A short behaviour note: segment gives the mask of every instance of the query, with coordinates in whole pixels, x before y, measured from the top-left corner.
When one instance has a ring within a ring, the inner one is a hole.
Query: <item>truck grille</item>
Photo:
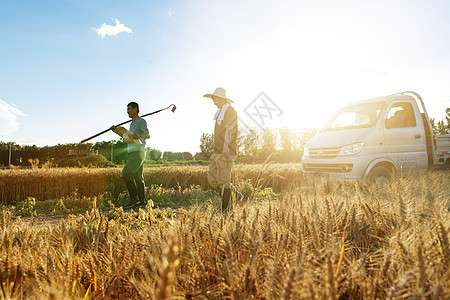
[[[336,148],[318,148],[310,149],[309,152],[310,152],[309,155],[310,158],[336,158],[338,155],[340,151],[340,147]]]
[[[311,164],[307,163],[309,164],[303,164],[303,170],[305,171],[320,172],[334,172],[347,173],[351,171],[352,171],[353,165],[354,164]]]

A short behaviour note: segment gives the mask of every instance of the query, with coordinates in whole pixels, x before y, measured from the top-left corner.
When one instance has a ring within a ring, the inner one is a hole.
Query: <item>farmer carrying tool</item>
[[[132,121],[130,125],[130,130],[128,131],[122,127],[112,126],[110,129],[116,133],[123,137],[123,141],[127,143],[128,159],[122,171],[122,176],[126,184],[130,198],[124,207],[132,207],[138,205],[145,205],[145,187],[143,173],[143,168],[145,157],[145,140],[150,138],[149,131],[147,127],[147,123],[143,118],[139,116],[139,105],[135,102],[130,102],[127,106],[127,112]]]
[[[211,98],[219,109],[214,118],[215,122],[214,137],[214,152],[210,159],[208,178],[210,184],[213,188],[222,187],[222,212],[227,212],[230,208],[230,203],[234,198],[240,200],[243,196],[234,187],[231,182],[231,172],[234,160],[237,154],[237,139],[238,127],[237,114],[235,110],[231,105],[234,101],[227,98],[225,90],[219,87],[215,89],[214,94],[205,94],[204,97]]]
[[[143,174],[143,165],[145,158],[145,140],[150,137],[146,122],[142,117],[153,115],[170,108],[172,112],[175,112],[176,106],[172,104],[165,108],[140,116],[138,115],[139,111],[139,105],[135,102],[130,102],[127,106],[127,112],[131,120],[129,120],[113,126],[79,142],[83,143],[101,135],[111,130],[121,136],[126,143],[127,143],[128,157],[127,163],[123,169],[122,174],[128,189],[130,196],[130,200],[124,207],[131,207],[137,204],[145,204],[145,188]],[[120,126],[130,122],[131,122],[129,131]]]

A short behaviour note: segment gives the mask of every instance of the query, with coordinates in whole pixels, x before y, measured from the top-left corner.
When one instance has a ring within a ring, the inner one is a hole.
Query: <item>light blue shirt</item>
[[[142,136],[144,131],[148,129],[147,124],[147,123],[143,118],[139,117],[135,121],[131,122],[129,131],[135,134],[140,137]],[[143,139],[139,139],[139,143],[129,143],[127,146],[127,151],[129,152],[140,151],[144,151],[146,143],[145,138]]]

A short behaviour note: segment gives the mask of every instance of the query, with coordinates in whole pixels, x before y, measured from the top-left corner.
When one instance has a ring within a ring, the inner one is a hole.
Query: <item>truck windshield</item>
[[[366,128],[373,127],[376,123],[385,103],[383,102],[370,102],[372,103],[367,103],[349,106],[342,109],[337,112],[333,117],[325,126],[322,130],[323,131],[344,130],[349,129]]]

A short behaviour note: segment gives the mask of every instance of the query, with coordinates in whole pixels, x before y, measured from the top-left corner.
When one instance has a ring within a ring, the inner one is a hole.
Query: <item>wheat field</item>
[[[369,186],[359,183],[341,183],[318,179],[306,179],[285,187],[284,191],[261,197],[252,197],[243,203],[237,203],[230,214],[219,213],[219,199],[212,199],[208,205],[197,205],[184,209],[153,209],[149,206],[136,212],[125,212],[116,206],[107,212],[94,208],[82,215],[68,217],[51,224],[34,220],[12,220],[10,212],[2,211],[0,226],[0,299],[259,299],[448,299],[450,295],[450,174],[443,172],[429,172],[420,176],[399,178],[388,186]],[[260,182],[267,180],[261,176]]]
[[[87,197],[91,197],[110,192],[115,198],[122,192],[127,190],[119,168],[84,168],[44,168],[0,170],[0,203],[10,204],[16,201],[20,201],[32,196],[39,201],[65,197],[75,194]],[[301,179],[301,164],[290,164],[248,165],[242,164],[235,167],[235,180],[240,181],[249,179],[261,185],[273,187],[275,191],[280,191]],[[165,187],[177,187],[184,188],[194,185],[198,185],[205,189],[210,187],[207,180],[208,166],[162,166],[156,167],[144,168],[144,175],[146,186],[161,185]]]

